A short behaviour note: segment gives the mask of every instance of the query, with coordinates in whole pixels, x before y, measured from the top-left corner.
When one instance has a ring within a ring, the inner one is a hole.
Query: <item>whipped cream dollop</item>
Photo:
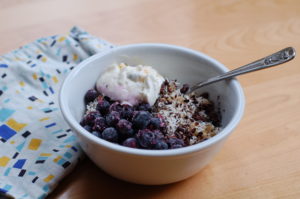
[[[141,102],[148,102],[152,107],[159,96],[161,86],[165,79],[154,69],[150,66],[139,65],[135,66],[130,66],[123,63],[117,65],[113,65],[107,68],[100,76],[97,81],[96,86],[97,90],[106,96],[110,97],[111,99],[121,101],[121,103],[126,103],[134,106],[135,105]]]

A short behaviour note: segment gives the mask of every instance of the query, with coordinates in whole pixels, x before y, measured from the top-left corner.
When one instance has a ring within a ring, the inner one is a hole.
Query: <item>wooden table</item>
[[[42,1],[32,0],[1,0],[0,5],[0,55],[42,36],[51,35],[59,33],[66,33],[71,26],[78,25],[93,34],[108,40],[116,44],[125,44],[143,42],[159,42],[185,46],[201,51],[217,59],[230,68],[234,68],[291,45],[300,51],[300,0],[228,0],[224,1],[214,0],[163,0],[135,0],[119,1],[91,0],[87,1],[81,0],[46,0]],[[74,172],[64,179],[49,198],[71,199],[92,198],[198,198],[300,198],[300,63],[298,56],[295,60],[279,67],[242,76],[238,78],[244,87],[247,103],[244,117],[239,126],[226,143],[221,151],[207,167],[190,179],[174,184],[162,186],[145,186],[130,184],[114,179],[103,172],[87,159],[77,166]]]

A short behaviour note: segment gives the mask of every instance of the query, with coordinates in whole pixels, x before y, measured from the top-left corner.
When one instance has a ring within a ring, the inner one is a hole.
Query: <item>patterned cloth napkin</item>
[[[39,39],[30,44],[24,46],[0,57],[0,197],[7,194],[19,199],[38,198],[45,198],[49,192],[51,192],[60,180],[71,171],[83,154],[79,146],[75,137],[64,120],[60,111],[58,100],[58,95],[61,84],[66,76],[78,63],[92,55],[103,51],[112,48],[113,45],[105,41],[95,37],[76,27],[73,27],[68,35],[58,35]]]

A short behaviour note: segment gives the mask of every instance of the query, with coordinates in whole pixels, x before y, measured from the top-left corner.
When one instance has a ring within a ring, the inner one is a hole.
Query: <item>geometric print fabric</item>
[[[19,199],[36,198],[45,198],[64,176],[71,171],[76,164],[82,157],[83,153],[77,142],[76,138],[64,120],[60,111],[58,100],[58,92],[63,81],[66,76],[78,63],[92,55],[109,49],[114,46],[106,41],[95,37],[77,27],[73,27],[68,35],[58,35],[42,38],[0,57],[0,195],[7,194]]]

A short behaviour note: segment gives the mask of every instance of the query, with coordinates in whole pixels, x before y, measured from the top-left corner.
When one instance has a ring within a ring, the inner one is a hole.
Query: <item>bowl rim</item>
[[[129,155],[150,156],[174,156],[188,154],[196,152],[207,148],[223,140],[232,133],[240,121],[243,115],[245,107],[245,98],[243,90],[240,84],[236,79],[232,79],[229,83],[237,93],[238,98],[237,111],[230,122],[228,123],[226,127],[221,129],[219,133],[211,138],[197,144],[176,149],[159,150],[139,149],[127,147],[104,140],[97,137],[93,135],[84,129],[75,119],[72,115],[70,110],[66,102],[67,97],[64,93],[72,79],[76,77],[76,76],[84,66],[95,60],[110,54],[120,51],[132,48],[162,48],[166,50],[175,50],[179,52],[193,55],[201,58],[212,63],[225,73],[229,70],[225,66],[213,58],[201,52],[194,50],[185,47],[167,44],[157,43],[139,43],[137,44],[130,44],[116,47],[100,53],[98,53],[86,59],[77,65],[67,76],[63,82],[59,94],[59,103],[61,111],[66,122],[75,130],[75,134],[80,134],[92,142],[113,151],[118,152],[125,153]],[[78,140],[78,141],[80,145],[80,141]]]

